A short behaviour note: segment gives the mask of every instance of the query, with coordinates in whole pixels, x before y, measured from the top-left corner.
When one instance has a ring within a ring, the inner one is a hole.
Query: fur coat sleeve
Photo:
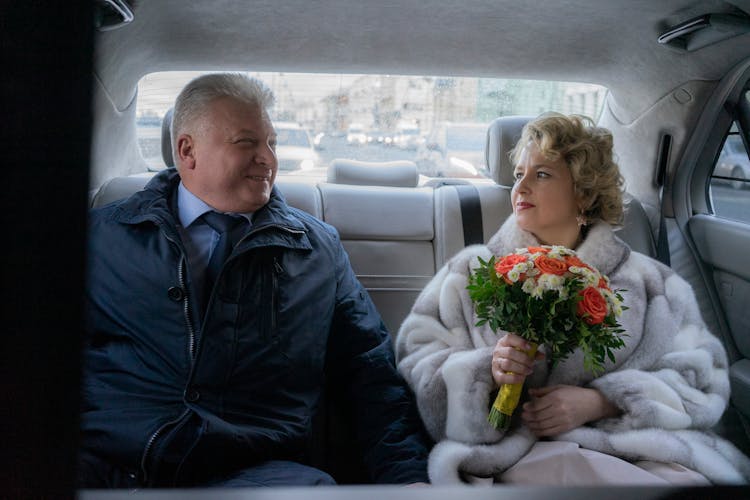
[[[729,399],[727,356],[719,340],[710,333],[702,319],[691,287],[669,268],[648,257],[631,251],[605,223],[593,226],[577,252],[580,258],[609,276],[613,289],[625,289],[624,302],[628,309],[619,320],[627,332],[625,347],[615,352],[616,362],[607,361],[605,372],[597,378],[583,369],[583,356],[579,350],[552,368],[539,361],[525,385],[531,387],[564,384],[596,388],[622,411],[619,416],[577,428],[557,438],[578,443],[582,446],[628,459],[644,459],[679,463],[702,473],[715,482],[740,483],[750,478],[750,462],[730,444],[707,431],[720,419]],[[398,333],[396,348],[398,367],[416,394],[420,412],[432,437],[439,442],[430,458],[430,478],[436,482],[458,481],[460,472],[484,476],[497,475],[520,459],[534,443],[534,436],[522,426],[512,427],[506,435],[492,428],[486,420],[494,385],[490,368],[492,349],[504,332],[493,333],[487,326],[475,327],[477,320],[466,287],[469,273],[477,264],[477,257],[507,254],[519,247],[538,244],[532,235],[519,229],[511,216],[487,245],[466,248],[445,265],[423,291]]]

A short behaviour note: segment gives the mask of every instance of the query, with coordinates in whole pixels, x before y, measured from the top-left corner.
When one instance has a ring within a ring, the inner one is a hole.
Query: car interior
[[[731,402],[716,431],[750,455],[750,266],[746,258],[750,237],[750,0],[564,0],[557,2],[407,0],[391,1],[214,0],[98,0],[60,7],[12,6],[6,16],[3,52],[12,71],[3,78],[4,130],[11,158],[11,188],[3,203],[13,237],[4,250],[3,282],[8,333],[2,352],[4,424],[2,481],[10,497],[77,496],[81,498],[217,498],[217,491],[75,491],[74,485],[83,294],[87,211],[122,199],[143,188],[157,170],[172,166],[170,99],[150,125],[151,154],[143,148],[142,78],[159,73],[227,71],[303,74],[306,85],[322,74],[429,76],[420,83],[467,77],[595,84],[603,89],[594,122],[613,131],[618,164],[626,181],[626,218],[616,234],[634,249],[669,265],[693,286],[704,321],[725,346],[730,360]],[[364,153],[376,145],[353,146],[340,156],[314,154],[316,166],[277,176],[276,184],[288,203],[336,227],[357,276],[368,291],[393,337],[423,287],[454,254],[469,244],[487,242],[512,211],[510,192],[513,182],[509,153],[526,123],[544,109],[495,109],[480,116],[483,150],[470,175],[435,175],[417,160],[427,146],[414,146],[414,154],[374,158]],[[373,498],[435,498],[499,496],[579,498],[588,495],[613,496],[612,488],[526,488],[497,485],[492,488],[402,488],[370,485],[358,459],[345,406],[332,379],[310,443],[310,462],[328,472],[343,486],[321,489],[219,492],[221,498]],[[617,498],[677,498],[680,488],[616,487]],[[748,494],[744,487],[690,488],[690,497],[721,498]],[[349,123],[343,121],[306,132],[344,144]],[[406,127],[391,118],[370,124],[380,135]],[[305,121],[281,115],[279,122]]]

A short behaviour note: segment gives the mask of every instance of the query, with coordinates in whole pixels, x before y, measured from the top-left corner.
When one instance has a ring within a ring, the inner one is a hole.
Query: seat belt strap
[[[482,212],[478,188],[472,185],[466,184],[464,185],[454,185],[459,197],[459,199],[465,246],[484,243],[484,235],[482,221]]]
[[[669,267],[671,264],[669,246],[666,227],[665,220],[663,213],[660,216],[659,234],[658,238],[656,252],[657,250],[657,259]]]
[[[665,220],[665,211],[667,207],[667,196],[670,192],[668,184],[668,174],[667,170],[669,161],[672,137],[670,134],[664,134],[661,139],[659,146],[656,175],[655,181],[660,190],[660,212],[659,216],[660,220],[658,238],[656,248],[656,253],[657,259],[669,267],[671,262],[670,255],[669,244]]]

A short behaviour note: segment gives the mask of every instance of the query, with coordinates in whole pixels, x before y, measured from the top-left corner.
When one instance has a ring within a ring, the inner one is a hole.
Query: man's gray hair
[[[195,123],[200,117],[206,113],[211,102],[219,98],[228,97],[233,98],[245,103],[258,106],[265,111],[273,105],[275,99],[273,93],[267,85],[259,80],[240,73],[217,73],[200,76],[192,80],[182,89],[175,102],[171,130],[172,146],[175,162],[177,159],[176,140],[189,124]]]

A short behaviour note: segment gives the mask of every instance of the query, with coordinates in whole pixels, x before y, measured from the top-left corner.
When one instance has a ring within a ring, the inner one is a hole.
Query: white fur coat
[[[555,437],[587,448],[631,460],[673,461],[703,474],[714,483],[743,483],[750,479],[750,461],[730,443],[708,432],[724,412],[730,395],[726,354],[719,340],[706,329],[691,287],[669,268],[644,255],[631,251],[605,223],[595,224],[577,251],[580,258],[610,277],[612,289],[624,289],[624,305],[629,308],[619,320],[627,332],[624,348],[614,351],[616,363],[607,362],[604,373],[595,378],[583,369],[582,354],[579,350],[550,370],[545,362],[539,362],[525,387],[565,384],[596,388],[622,411],[621,415],[583,426]],[[430,454],[429,473],[434,484],[460,482],[460,473],[496,478],[526,454],[537,439],[523,425],[512,426],[507,433],[495,430],[487,421],[491,393],[495,387],[490,371],[491,353],[499,337],[486,326],[476,328],[477,319],[466,288],[469,272],[478,265],[477,258],[510,253],[519,247],[539,244],[531,234],[519,229],[512,215],[486,246],[470,246],[459,253],[444,266],[422,292],[399,331],[396,344],[398,368],[416,394],[420,413],[431,436],[438,442]]]

